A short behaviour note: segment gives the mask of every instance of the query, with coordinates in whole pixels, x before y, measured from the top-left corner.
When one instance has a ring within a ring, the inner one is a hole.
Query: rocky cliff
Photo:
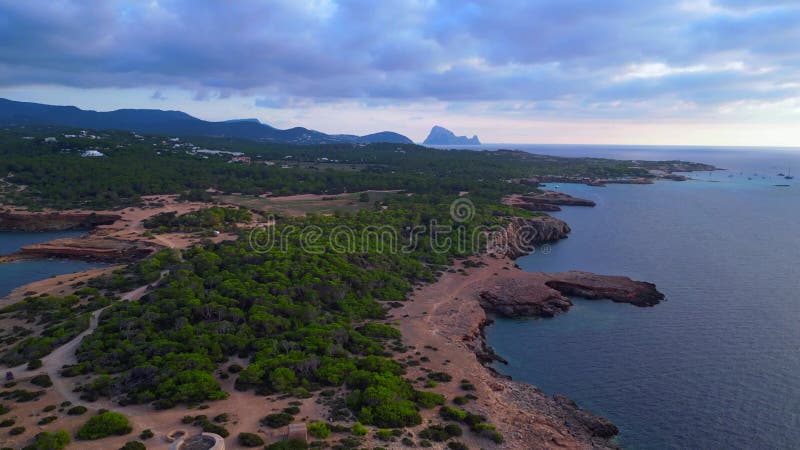
[[[593,201],[572,196],[566,193],[551,191],[543,191],[539,193],[524,195],[514,194],[503,199],[504,204],[532,211],[560,211],[560,206],[580,206],[593,207],[597,204]]]
[[[160,247],[154,244],[108,238],[89,237],[58,239],[44,243],[22,247],[17,255],[23,258],[68,258],[107,261],[130,261],[146,256]]]
[[[493,234],[494,239],[489,248],[489,253],[514,259],[535,251],[537,245],[564,239],[571,230],[565,222],[550,216],[539,216],[532,218],[513,217],[502,232]]]

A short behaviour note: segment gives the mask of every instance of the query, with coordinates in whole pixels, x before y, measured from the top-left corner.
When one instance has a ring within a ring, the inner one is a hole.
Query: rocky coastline
[[[507,205],[531,211],[544,211],[549,212],[561,210],[560,206],[578,206],[593,207],[597,204],[593,201],[572,196],[566,193],[544,190],[539,193],[526,195],[514,194],[503,199],[503,203]]]
[[[148,255],[161,247],[151,243],[145,243],[134,241],[109,238],[100,238],[90,236],[82,238],[68,238],[58,239],[39,244],[22,247],[14,256],[21,258],[67,258],[111,262],[126,262],[135,260]]]
[[[550,317],[568,311],[572,305],[569,296],[591,299],[606,299],[641,307],[655,306],[665,298],[653,284],[634,280],[627,277],[602,275],[585,272],[537,273],[525,272],[516,267],[513,260],[527,253],[535,246],[565,238],[570,230],[565,222],[549,216],[539,216],[531,219],[513,218],[507,227],[507,242],[514,243],[513,250],[502,254],[485,254],[472,261],[467,284],[432,309],[431,315],[422,319],[439,334],[463,347],[474,355],[476,363],[486,374],[483,384],[497,405],[490,412],[502,418],[501,426],[511,438],[503,448],[528,449],[531,442],[542,442],[541,448],[619,448],[611,439],[620,431],[613,423],[582,408],[562,395],[549,396],[534,386],[514,381],[493,367],[496,362],[506,363],[486,341],[485,329],[493,322],[489,313],[509,317]],[[446,274],[440,290],[454,292],[448,284],[460,281],[448,279],[457,275]],[[548,424],[543,428],[532,427],[531,423]],[[422,300],[418,295],[414,302]]]

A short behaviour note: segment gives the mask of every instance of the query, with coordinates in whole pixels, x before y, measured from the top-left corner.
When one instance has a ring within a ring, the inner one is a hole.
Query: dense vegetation
[[[250,359],[250,365],[237,373],[236,389],[254,389],[260,393],[292,393],[296,394],[329,386],[347,386],[350,392],[346,403],[361,422],[386,427],[420,424],[419,408],[432,408],[445,402],[440,395],[414,389],[404,377],[404,367],[387,357],[386,343],[399,346],[400,333],[388,325],[372,322],[384,318],[385,304],[404,300],[414,282],[434,280],[435,272],[453,256],[474,253],[474,241],[437,250],[428,236],[413,236],[419,241],[405,253],[382,247],[379,237],[370,234],[354,252],[336,252],[326,238],[343,224],[359,235],[377,222],[402,232],[400,245],[413,240],[408,225],[433,220],[441,224],[453,224],[447,205],[452,198],[427,197],[425,202],[411,202],[405,195],[387,200],[387,208],[331,217],[319,216],[284,220],[272,230],[277,235],[287,235],[286,246],[274,246],[263,252],[254,251],[247,240],[202,246],[183,251],[182,259],[163,253],[130,269],[134,277],[170,269],[161,286],[140,301],[117,303],[104,313],[99,328],[84,340],[77,352],[79,364],[66,370],[65,374],[95,373],[100,375],[82,389],[84,398],[90,399],[122,393],[121,403],[151,403],[162,409],[181,403],[197,403],[226,397],[213,375],[232,355]],[[476,210],[475,221],[464,227],[501,223],[510,210],[503,206],[486,204]],[[284,231],[312,225],[322,233],[315,251],[298,235]],[[125,279],[126,273],[111,276]]]
[[[149,219],[144,221],[143,225],[149,229],[154,229],[158,232],[167,232],[175,231],[188,232],[206,230],[227,230],[234,229],[237,223],[246,223],[252,221],[252,214],[247,210],[238,208],[210,207],[187,213],[179,216],[174,212],[161,213],[156,215]]]
[[[133,431],[128,419],[123,415],[115,412],[105,411],[91,417],[77,432],[76,437],[82,440],[95,440],[114,435],[124,435]]]
[[[160,137],[135,138],[132,134],[123,132],[99,132],[100,139],[64,138],[60,134],[76,131],[53,128],[19,128],[0,131],[0,171],[8,185],[4,187],[7,200],[22,204],[64,207],[110,208],[138,203],[143,195],[194,191],[203,196],[202,191],[209,188],[247,194],[273,193],[279,195],[298,193],[334,194],[372,189],[402,189],[419,193],[453,194],[464,190],[483,196],[491,196],[521,188],[499,180],[545,174],[575,175],[601,177],[650,176],[646,170],[629,162],[587,158],[576,159],[534,155],[515,151],[436,150],[409,144],[331,145],[295,146],[209,138],[193,139],[194,144],[214,149],[244,152],[253,157],[255,164],[229,164],[230,155],[199,155],[187,147],[175,148],[175,144]],[[81,157],[80,152],[89,148],[99,148],[106,157]],[[58,136],[57,142],[42,142],[45,136]],[[270,166],[257,163],[263,161],[278,162]]]
[[[69,435],[65,430],[61,430],[54,432],[44,432],[40,433],[35,436],[33,444],[27,446],[22,450],[61,450],[67,447],[71,440]]]
[[[76,295],[64,297],[43,296],[26,298],[22,301],[0,309],[0,318],[14,318],[45,327],[40,333],[20,339],[13,335],[14,330],[7,330],[13,334],[5,342],[15,344],[0,356],[0,362],[12,367],[30,361],[34,362],[38,359],[48,354],[54,349],[70,340],[89,327],[90,313],[111,303],[111,299],[98,294],[98,290],[92,289],[80,290]],[[28,367],[35,367],[42,363],[38,362]]]

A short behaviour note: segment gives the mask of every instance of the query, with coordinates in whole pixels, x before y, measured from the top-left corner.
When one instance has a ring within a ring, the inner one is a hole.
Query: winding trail
[[[27,378],[35,374],[48,373],[53,383],[53,387],[61,396],[75,404],[87,403],[80,399],[79,395],[75,393],[66,378],[62,377],[59,372],[63,366],[78,363],[75,353],[83,338],[94,332],[99,324],[99,316],[114,303],[92,312],[89,327],[84,331],[71,340],[41,359],[42,367],[33,371],[27,371],[27,363],[4,371],[13,373],[14,379]],[[122,295],[120,301],[135,301],[141,299],[152,285],[161,281],[167,272],[163,271],[158,281],[152,284],[141,286]],[[92,406],[97,408],[100,402],[92,402]],[[109,401],[108,405],[99,405],[105,408],[114,404]]]

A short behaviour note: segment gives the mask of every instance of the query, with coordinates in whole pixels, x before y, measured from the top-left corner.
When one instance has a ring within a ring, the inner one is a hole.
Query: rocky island
[[[466,136],[456,136],[452,131],[440,126],[434,126],[431,130],[428,136],[423,143],[426,145],[479,145],[481,144],[477,136],[473,135],[470,139]]]

